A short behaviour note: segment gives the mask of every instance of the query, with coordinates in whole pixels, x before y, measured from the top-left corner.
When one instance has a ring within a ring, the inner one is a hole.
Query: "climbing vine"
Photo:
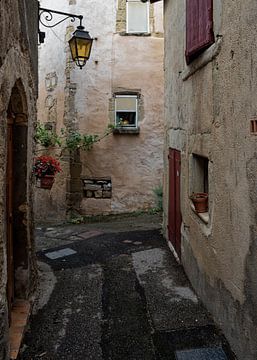
[[[35,141],[40,145],[46,148],[53,148],[57,147],[63,150],[67,149],[71,151],[76,151],[74,150],[80,149],[86,151],[90,150],[93,147],[94,143],[98,142],[107,136],[112,132],[113,126],[109,125],[105,132],[101,135],[83,134],[78,131],[61,129],[61,135],[57,135],[56,132],[51,129],[49,129],[43,124],[38,123],[36,130],[35,137]]]

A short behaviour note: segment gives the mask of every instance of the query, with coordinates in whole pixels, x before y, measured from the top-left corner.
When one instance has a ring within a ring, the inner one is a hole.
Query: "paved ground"
[[[219,360],[234,359],[223,337],[215,327],[209,315],[198,300],[191,288],[181,266],[176,263],[161,235],[159,216],[145,216],[140,217],[115,219],[111,222],[41,228],[37,228],[37,242],[40,271],[40,288],[30,326],[25,337],[20,360],[131,360],[164,360],[168,359],[187,360]]]

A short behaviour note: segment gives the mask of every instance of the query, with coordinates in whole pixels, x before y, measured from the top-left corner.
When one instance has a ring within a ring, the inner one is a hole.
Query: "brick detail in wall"
[[[89,198],[104,199],[108,199],[112,197],[112,183],[110,178],[94,178],[86,179],[86,178],[82,180],[83,182],[83,189],[84,197]]]

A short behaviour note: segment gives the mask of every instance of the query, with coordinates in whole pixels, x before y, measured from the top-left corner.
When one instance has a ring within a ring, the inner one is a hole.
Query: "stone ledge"
[[[113,134],[115,135],[119,134],[123,134],[127,135],[126,134],[130,135],[131,134],[138,135],[140,133],[140,129],[139,127],[137,128],[130,128],[121,127],[113,129]]]
[[[151,35],[151,33],[144,33],[138,32],[132,33],[128,33],[124,31],[117,33],[121,36],[131,36],[146,37],[150,37]]]
[[[222,41],[222,37],[218,38],[216,42],[195,59],[191,64],[187,66],[187,67],[182,73],[182,80],[185,81],[191,76],[210,62],[220,53]]]
[[[190,204],[191,208],[196,215],[206,224],[210,223],[209,222],[209,214],[208,212],[202,213],[200,213],[196,212],[193,202],[190,199],[191,203]]]

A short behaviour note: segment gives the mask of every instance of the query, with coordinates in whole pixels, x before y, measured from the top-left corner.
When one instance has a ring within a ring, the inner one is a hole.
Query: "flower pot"
[[[190,198],[193,202],[195,209],[196,212],[199,213],[203,213],[208,211],[208,194],[206,193],[194,193],[194,194],[190,196]]]
[[[45,175],[45,176],[40,178],[40,187],[44,189],[51,189],[55,180],[54,175]]]

